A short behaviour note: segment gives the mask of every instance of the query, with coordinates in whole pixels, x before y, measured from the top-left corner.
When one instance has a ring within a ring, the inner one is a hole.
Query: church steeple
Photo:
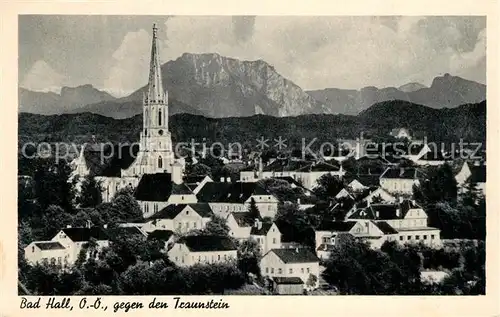
[[[157,33],[158,29],[155,22],[153,25],[153,36],[152,41],[151,56],[149,77],[148,88],[148,92],[146,97],[149,102],[166,102],[165,97],[166,97],[163,88],[162,81],[161,66],[159,54],[158,36]]]

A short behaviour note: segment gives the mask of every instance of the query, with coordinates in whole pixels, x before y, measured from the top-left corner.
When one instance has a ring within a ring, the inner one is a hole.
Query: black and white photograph
[[[17,296],[167,296],[210,295],[213,299],[196,303],[179,296],[174,304],[182,308],[224,308],[231,295],[283,296],[390,295],[486,295],[486,180],[487,18],[480,15],[291,16],[281,15],[76,15],[22,14],[18,18],[17,201]]]

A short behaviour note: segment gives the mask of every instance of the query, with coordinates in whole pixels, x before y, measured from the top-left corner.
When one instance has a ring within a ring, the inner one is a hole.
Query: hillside
[[[105,92],[99,90],[88,84],[76,87],[62,87],[60,94],[58,94],[51,92],[35,92],[20,87],[18,91],[19,105],[19,111],[40,114],[60,114],[74,111],[86,105],[96,103],[115,100],[116,98]]]
[[[486,86],[482,84],[471,81],[456,76],[446,75],[434,78],[431,87],[426,87],[417,83],[412,83],[401,86],[399,89],[392,87],[379,89],[375,87],[366,87],[359,90],[346,90],[334,88],[319,90],[307,91],[307,93],[320,102],[325,104],[334,113],[341,113],[354,115],[359,113],[374,104],[385,101],[396,100],[402,100],[439,109],[449,107],[455,107],[463,104],[480,102],[486,99]]]
[[[286,139],[289,147],[301,147],[303,140],[307,144],[317,137],[316,146],[321,142],[335,142],[337,138],[356,138],[363,132],[378,136],[387,136],[393,127],[406,127],[414,131],[424,131],[430,140],[448,142],[457,141],[461,138],[473,142],[484,142],[486,134],[486,102],[464,105],[451,109],[435,109],[402,101],[389,101],[377,104],[357,116],[333,115],[307,115],[278,118],[272,116],[258,115],[247,117],[211,118],[188,114],[176,114],[171,117],[170,126],[174,142],[188,142],[193,138],[199,143],[205,138],[208,145],[215,141],[223,143],[236,142],[247,144],[251,147],[256,145],[256,139],[262,136],[271,140],[280,136]],[[120,120],[89,113],[46,116],[21,113],[19,117],[19,146],[28,141],[37,142],[73,142],[77,143],[90,142],[93,136],[100,142],[136,142],[142,125],[142,116],[138,115],[130,118]],[[274,145],[273,140],[267,144]]]

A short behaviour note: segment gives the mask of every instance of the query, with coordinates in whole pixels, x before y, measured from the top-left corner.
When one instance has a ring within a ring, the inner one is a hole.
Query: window
[[[162,163],[162,158],[160,155],[158,158],[158,168],[162,168],[163,162]]]
[[[161,109],[159,109],[158,118],[158,125],[161,126],[162,124],[162,113]]]
[[[307,273],[310,273],[310,268],[308,266],[307,271]]]
[[[220,253],[218,256],[218,261],[222,260],[221,259]]]
[[[435,235],[431,235],[431,238],[432,240],[435,239]]]
[[[407,236],[407,240],[411,240],[411,236]]]
[[[277,243],[276,242],[276,238],[273,238],[273,244]]]
[[[304,268],[301,268],[301,273],[304,273]]]
[[[177,262],[178,261],[178,257],[175,257],[175,261]]]
[[[271,268],[271,274],[274,274],[274,268]]]
[[[423,235],[423,239],[426,240],[427,240],[427,235]]]
[[[289,270],[290,275],[291,274],[293,274],[293,269],[291,267]]]
[[[279,268],[278,270],[278,274],[282,274],[282,268]]]
[[[227,258],[227,255],[224,255],[224,259],[226,262]],[[267,268],[266,269],[267,271]]]
[[[198,262],[201,262],[201,256],[198,256]]]
[[[267,266],[265,269],[266,274],[269,273],[269,269]]]
[[[197,225],[197,223],[195,222],[193,222],[193,228],[196,229]]]
[[[182,256],[181,261],[183,264],[184,262],[184,256]]]
[[[402,236],[400,236],[399,239],[401,241],[403,241],[404,237]]]
[[[33,245],[32,247],[32,251],[34,254],[35,250],[35,247]]]
[[[420,236],[418,235],[416,235],[415,238],[417,240],[419,240]]]
[[[62,265],[62,257],[58,257],[57,259],[57,263],[58,265]]]

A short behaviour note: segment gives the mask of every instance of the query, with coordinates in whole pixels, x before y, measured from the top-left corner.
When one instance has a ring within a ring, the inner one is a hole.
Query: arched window
[[[158,158],[158,168],[162,168],[163,162],[162,163],[162,158],[160,155]]]
[[[148,109],[146,108],[144,117],[143,119],[146,124],[147,127],[148,125],[147,126],[148,121],[148,117],[149,119],[148,114]],[[147,136],[147,131],[146,134]]]
[[[161,126],[162,124],[162,113],[161,109],[159,109],[158,118],[158,125]]]

